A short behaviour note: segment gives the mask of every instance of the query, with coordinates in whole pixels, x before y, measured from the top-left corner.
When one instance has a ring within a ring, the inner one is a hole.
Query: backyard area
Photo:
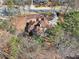
[[[78,0],[73,0],[75,1],[70,0],[66,1],[68,0],[0,0],[0,32],[0,59],[79,59],[79,7]]]

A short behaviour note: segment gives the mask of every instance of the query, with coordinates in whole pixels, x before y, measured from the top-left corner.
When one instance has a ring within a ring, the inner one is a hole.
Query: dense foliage
[[[70,12],[66,14],[65,15],[64,20],[65,22],[63,24],[59,23],[56,25],[57,26],[51,29],[49,29],[44,33],[46,33],[48,38],[54,42],[56,44],[57,41],[61,40],[62,37],[63,39],[64,40],[67,34],[70,35],[77,37],[79,36],[79,12]],[[39,38],[38,37],[38,39],[39,39]],[[66,43],[66,40],[65,41]]]
[[[15,59],[17,55],[19,50],[18,46],[20,43],[20,38],[19,38],[15,36],[11,37],[11,38],[9,42],[11,47],[10,46],[11,50],[11,54],[10,52],[11,56],[10,59]]]
[[[65,15],[65,23],[62,25],[65,31],[69,32],[74,35],[78,35],[79,37],[79,12],[71,12]]]

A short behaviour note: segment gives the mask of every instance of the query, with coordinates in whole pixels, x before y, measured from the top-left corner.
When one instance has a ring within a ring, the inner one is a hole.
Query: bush
[[[64,17],[65,21],[63,24],[58,23],[54,28],[46,30],[46,32],[44,33],[46,33],[48,38],[56,44],[57,44],[57,42],[62,40],[62,42],[65,38],[66,37],[66,33],[69,35],[74,35],[76,37],[78,37],[79,35],[79,12],[70,12],[64,15],[66,16]],[[45,38],[38,36],[40,37],[36,37],[35,40],[37,40],[37,41],[42,43],[44,39]],[[66,40],[65,42],[67,43]],[[70,38],[70,37],[69,36],[69,38]],[[72,37],[73,37],[73,36],[72,36]]]
[[[79,12],[72,12],[65,14],[65,18],[64,16],[65,20],[64,24],[57,23],[59,24],[55,26],[57,27],[50,29],[49,29],[46,31],[47,37],[51,40],[57,45],[59,43],[64,41],[64,44],[67,45],[68,45],[68,43],[70,39],[70,37],[79,37]],[[66,36],[69,35],[69,36],[66,40]]]
[[[49,41],[53,43],[54,44],[58,44],[55,42],[59,42],[57,41],[61,39],[60,38],[63,34],[62,26],[59,24],[57,25],[55,25],[57,26],[51,29],[48,29],[45,33],[47,34],[48,40]]]
[[[65,23],[62,25],[64,30],[71,33],[72,35],[76,35],[79,36],[79,12],[69,12],[71,13],[67,13],[65,16]]]
[[[34,41],[35,39],[37,43],[42,44],[44,42],[44,38],[40,36],[34,36],[33,39],[34,37]]]
[[[11,37],[11,38],[9,42],[11,47],[10,46],[11,50],[11,54],[10,52],[11,56],[10,58],[12,59],[16,59],[19,49],[18,46],[20,43],[20,38],[19,38],[15,36]]]
[[[5,20],[0,20],[0,29],[6,30],[10,32],[11,33],[15,33],[16,29],[15,31],[15,27],[13,27],[11,23],[9,22],[11,21]]]
[[[9,21],[4,20],[0,20],[0,29],[7,29],[9,25],[8,22]]]

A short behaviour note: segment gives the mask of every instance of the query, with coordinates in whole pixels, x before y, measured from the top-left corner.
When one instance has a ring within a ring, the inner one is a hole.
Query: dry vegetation
[[[66,14],[65,19],[65,23],[63,25],[59,23],[58,24],[56,27],[46,31],[47,35],[46,37],[36,36],[31,37],[26,35],[26,37],[23,37],[22,34],[19,34],[14,27],[13,28],[6,25],[5,24],[7,24],[11,25],[12,26],[10,23],[7,23],[8,22],[5,23],[2,21],[1,20],[0,22],[2,22],[3,22],[1,25],[0,26],[1,26],[0,29],[1,27],[0,32],[0,43],[1,41],[0,45],[1,51],[0,58],[3,59],[3,58],[6,59],[6,58],[13,59],[46,59],[44,58],[49,59],[61,59],[67,56],[72,56],[76,54],[77,55],[79,54],[78,49],[79,51],[79,43],[78,45],[79,40],[78,37],[79,39],[78,35],[79,33],[76,31],[79,31],[78,26],[77,28],[78,24],[78,20],[77,19],[79,18],[76,19],[77,15],[78,15],[79,15],[77,11],[77,13],[77,14],[75,14],[76,12],[72,12],[72,15],[71,13],[67,15],[69,15],[68,17]],[[22,21],[25,22],[21,19],[21,21],[20,20],[20,19],[16,21],[18,21],[18,24],[16,24],[19,28],[19,24],[21,24],[21,25],[25,23],[20,23]],[[73,24],[74,25],[72,28],[71,24]],[[68,22],[71,20],[72,21],[73,22]],[[76,15],[76,16],[76,17],[73,16]],[[66,19],[70,19],[70,20],[68,20]],[[71,17],[75,17],[73,18]],[[8,21],[9,22],[11,21]],[[76,24],[76,27],[75,25]],[[8,27],[5,27],[6,26]],[[74,30],[75,29],[77,30]],[[71,51],[73,52],[70,52]]]
[[[65,21],[60,20],[62,21],[62,23],[59,21],[56,26],[50,29],[48,29],[43,33],[47,35],[45,36],[35,35],[31,36],[27,35],[27,33],[24,34],[26,34],[24,38],[24,35],[23,37],[24,31],[24,30],[26,23],[28,19],[29,18],[33,18],[34,16],[33,14],[32,16],[30,15],[11,17],[12,13],[8,12],[10,13],[9,15],[10,19],[8,20],[4,20],[0,19],[0,59],[79,59],[79,12],[70,12],[64,15],[63,17]],[[9,6],[9,9],[13,8],[14,6],[13,7],[14,3],[13,0],[8,0],[6,1],[8,8]],[[25,5],[23,0],[23,2],[20,1],[19,3],[15,3],[16,5],[20,5],[24,6]],[[51,15],[51,13],[49,12],[47,13],[38,13],[40,14]],[[30,8],[31,2],[30,4],[31,0],[28,0],[29,3],[28,4]],[[47,4],[51,6],[49,7],[53,7],[51,5],[52,3],[50,2]],[[53,4],[60,5],[60,3],[59,3],[55,3]],[[47,18],[49,19],[52,17]],[[43,6],[42,3],[41,6]]]

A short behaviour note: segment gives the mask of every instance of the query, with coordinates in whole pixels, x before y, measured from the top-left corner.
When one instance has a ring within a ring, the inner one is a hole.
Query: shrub
[[[65,22],[62,26],[64,30],[71,33],[71,34],[79,36],[79,12],[69,12],[71,13],[67,13],[65,16]]]
[[[57,26],[51,29],[48,29],[45,33],[47,34],[48,40],[48,41],[54,43],[52,44],[57,44],[57,43],[60,39],[60,38],[63,34],[62,26],[59,24],[57,25],[55,25]]]
[[[7,29],[9,25],[8,22],[9,21],[4,20],[0,20],[0,29]]]
[[[34,41],[35,39],[37,43],[42,44],[44,42],[44,38],[40,36],[34,36],[33,39],[34,37]]]
[[[20,38],[19,38],[15,36],[11,37],[11,38],[9,42],[11,47],[10,46],[11,50],[11,54],[10,52],[11,56],[10,58],[12,59],[16,59],[19,49],[18,46],[20,43]]]
[[[15,27],[13,27],[11,23],[9,22],[11,21],[5,20],[0,20],[0,29],[6,30],[10,32],[11,33],[15,33],[16,29],[15,31]]]

